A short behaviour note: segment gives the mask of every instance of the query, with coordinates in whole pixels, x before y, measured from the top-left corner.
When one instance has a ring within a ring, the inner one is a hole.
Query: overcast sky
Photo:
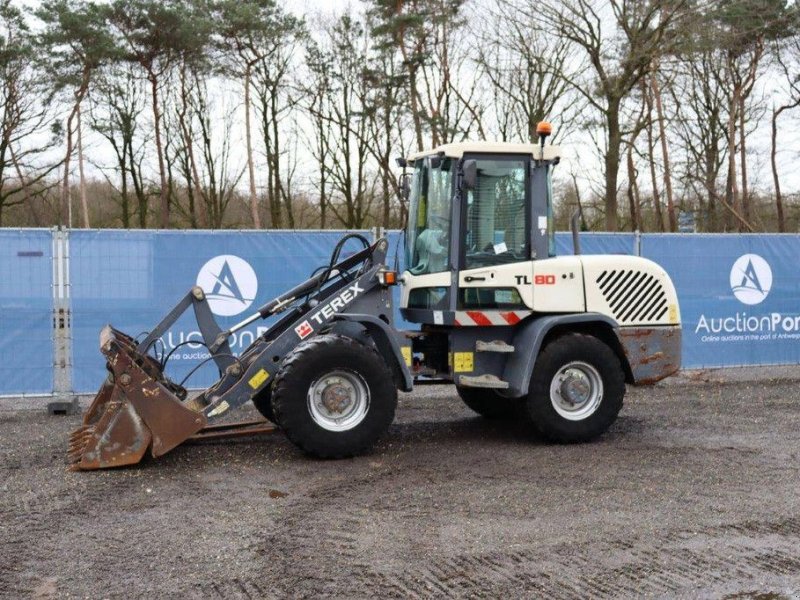
[[[584,186],[592,185],[595,189],[602,176],[599,162],[591,143],[591,136],[602,132],[568,131],[559,135],[564,152],[565,165],[559,168],[562,173],[574,170],[582,176]],[[779,157],[783,188],[788,193],[797,193],[800,189],[800,169],[793,168],[800,152],[800,137],[798,133],[798,118],[792,115],[782,117]],[[753,135],[749,146],[748,167],[751,184],[757,189],[772,191],[772,180],[769,165],[769,116],[761,120],[766,129]],[[355,0],[283,0],[283,6],[300,16],[312,16],[321,12],[338,14],[350,9],[361,10],[363,4]],[[85,138],[86,154],[97,162],[103,162],[103,156],[110,157],[104,141],[90,134]],[[780,100],[771,98],[776,83],[762,77],[761,88],[755,92],[764,96],[768,110]],[[22,4],[35,8],[40,2],[36,0],[17,0]],[[310,156],[306,155],[302,161],[311,170]],[[244,152],[234,160],[244,165]],[[98,171],[90,168],[90,173],[96,177],[103,177]],[[243,144],[234,144],[234,148],[243,148]],[[239,90],[233,82],[232,90]],[[243,137],[242,132],[236,132],[237,136]],[[235,91],[232,97],[237,98]]]

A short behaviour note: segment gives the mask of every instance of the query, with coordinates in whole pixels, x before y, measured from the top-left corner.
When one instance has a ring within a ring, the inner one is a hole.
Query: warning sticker
[[[474,352],[453,352],[453,370],[455,373],[472,372],[474,369]]]
[[[269,373],[265,370],[261,369],[252,377],[249,379],[248,383],[252,389],[256,389],[260,387],[269,377]]]
[[[404,361],[407,366],[412,366],[412,352],[411,347],[407,346],[403,346],[405,347],[401,347],[401,351]]]

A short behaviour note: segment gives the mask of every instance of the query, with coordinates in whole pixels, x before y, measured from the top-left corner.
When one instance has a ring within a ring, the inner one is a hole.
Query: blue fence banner
[[[242,320],[261,305],[310,276],[315,269],[328,263],[332,250],[346,231],[168,231],[76,230],[68,233],[68,252],[63,258],[53,257],[56,240],[53,230],[1,230],[0,238],[0,395],[53,394],[56,370],[54,328],[62,321],[54,319],[56,273],[68,273],[70,318],[62,320],[71,337],[72,361],[66,360],[64,369],[71,369],[73,392],[94,392],[105,377],[104,360],[99,350],[98,333],[108,323],[135,336],[148,331],[196,284],[206,289],[212,311],[223,328]],[[641,254],[666,268],[677,288],[683,320],[683,368],[695,368],[800,363],[800,278],[796,275],[800,235],[748,234],[635,234],[581,233],[581,249],[584,254]],[[203,344],[191,310],[159,341],[155,351],[167,361],[167,374],[178,382],[197,367],[198,371],[185,384],[191,388],[203,388],[217,380],[218,373]],[[405,250],[402,232],[389,231],[388,265],[404,269]],[[239,354],[273,321],[260,321],[232,338],[232,350]],[[567,231],[556,234],[557,254],[573,254],[571,235]],[[405,322],[396,309],[396,327],[415,330],[418,325]],[[353,240],[345,247],[344,256],[360,248]],[[400,287],[394,289],[398,307]]]
[[[53,391],[54,356],[53,329],[53,241],[52,232],[48,230],[17,230],[1,229],[0,236],[0,395],[35,394],[47,394]]]
[[[629,255],[636,254],[636,235],[632,233],[613,233],[591,232],[581,232],[580,237],[581,254],[622,254]],[[556,232],[556,255],[574,255],[572,234],[568,232]]]
[[[134,336],[150,331],[194,285],[200,285],[206,291],[211,309],[222,329],[229,327],[256,311],[263,304],[308,278],[316,268],[329,263],[331,252],[344,233],[339,231],[202,231],[89,231],[70,232],[70,262],[73,346],[73,387],[78,393],[97,390],[105,375],[104,362],[98,343],[99,330],[108,323]],[[191,388],[203,388],[217,381],[219,374],[212,360],[201,366],[209,357],[195,322],[193,311],[189,310],[153,349],[167,360],[166,372],[174,381],[180,381],[194,369],[200,367],[184,385]],[[236,355],[249,346],[271,321],[259,321],[230,338],[232,351]],[[359,249],[358,241],[346,243],[342,257]],[[368,238],[370,232],[358,232]]]
[[[642,254],[658,263],[667,270],[677,289],[683,324],[683,368],[800,363],[800,278],[797,274],[800,254],[800,235],[720,234],[644,234],[642,238]]]

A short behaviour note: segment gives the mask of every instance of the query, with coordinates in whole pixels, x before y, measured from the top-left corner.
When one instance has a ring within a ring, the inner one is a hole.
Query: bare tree
[[[288,14],[273,0],[222,0],[215,3],[216,17],[221,26],[218,34],[220,52],[228,67],[230,73],[243,81],[244,93],[245,134],[251,216],[255,228],[261,228],[261,218],[259,213],[251,119],[252,109],[251,89],[254,69],[261,63],[264,76],[263,64],[275,58],[282,61],[286,55],[281,46],[294,43],[295,38],[303,34],[304,24],[293,16]]]
[[[92,129],[101,135],[112,148],[115,159],[114,170],[119,173],[119,188],[122,226],[126,228],[133,226],[134,222],[141,228],[147,227],[149,197],[145,189],[142,165],[147,140],[142,131],[141,117],[146,107],[145,91],[130,65],[121,64],[102,70],[94,85],[90,110],[90,121]],[[105,175],[108,168],[106,164],[98,163],[99,170]],[[136,206],[131,205],[131,187]]]
[[[52,95],[48,94],[42,73],[37,67],[39,59],[33,37],[20,10],[7,0],[1,0],[0,8],[0,227],[3,223],[4,210],[25,203],[34,214],[33,199],[39,197],[52,185],[46,179],[61,163],[48,161],[43,157],[57,142],[61,131],[53,117],[51,109]],[[48,128],[53,135],[47,136]]]
[[[459,32],[464,22],[460,12],[464,0],[370,0],[369,14],[374,20],[372,31],[382,42],[378,45],[384,49],[392,48],[399,53],[406,72],[406,83],[417,148],[421,150],[425,146],[424,133],[426,129],[430,132],[430,139],[433,146],[448,142],[458,134],[460,121],[472,106],[470,100],[475,87],[467,91],[460,91],[455,80],[459,69],[466,57],[466,53],[454,57],[453,52]]]
[[[267,166],[267,197],[269,205],[270,223],[271,227],[280,228],[283,224],[283,212],[285,212],[286,223],[290,228],[294,226],[294,216],[291,210],[291,198],[287,192],[282,172],[283,146],[284,137],[282,128],[293,109],[299,102],[297,90],[288,87],[297,66],[296,55],[304,34],[304,24],[295,21],[290,29],[279,42],[272,44],[268,50],[263,50],[255,64],[253,72],[253,81],[256,97],[256,111],[260,119],[260,129]]]
[[[162,140],[162,109],[160,105],[161,86],[179,55],[194,52],[200,52],[208,42],[210,31],[210,22],[203,16],[201,7],[192,6],[185,0],[169,0],[164,2],[155,0],[115,0],[108,9],[107,17],[120,38],[126,60],[140,66],[150,86],[154,133],[160,183],[160,227],[169,228],[170,190]]]
[[[786,221],[777,162],[778,146],[778,119],[784,112],[792,110],[800,106],[800,64],[800,38],[795,36],[782,48],[776,48],[776,61],[784,77],[787,95],[787,101],[777,106],[773,105],[771,120],[771,142],[770,161],[773,178],[778,227],[778,231],[782,233],[786,231]]]
[[[639,82],[650,73],[654,59],[666,52],[668,35],[688,13],[689,0],[610,0],[606,3],[592,0],[548,0],[531,6],[520,3],[516,10],[524,11],[543,28],[554,26],[557,34],[580,48],[591,66],[591,79],[587,80],[581,73],[567,75],[575,88],[602,117],[606,136],[606,145],[603,155],[605,178],[605,209],[606,229],[613,231],[617,230],[617,195],[621,150],[624,140],[622,125],[622,104]]]
[[[306,66],[308,74],[304,88],[305,109],[310,118],[313,132],[307,146],[318,167],[318,177],[315,183],[319,198],[318,202],[320,227],[325,228],[328,222],[328,214],[331,162],[333,158],[334,134],[331,115],[331,105],[334,101],[334,91],[333,82],[335,58],[316,40],[310,37],[306,49]]]
[[[55,89],[68,89],[72,104],[66,123],[66,146],[61,196],[62,220],[69,202],[71,157],[74,151],[73,132],[77,120],[81,201],[83,226],[88,228],[90,224],[83,160],[80,120],[81,105],[89,90],[93,76],[102,65],[118,57],[117,47],[106,26],[104,9],[93,2],[78,0],[47,0],[40,5],[36,12],[37,17],[44,23],[44,29],[39,37],[39,42],[49,55],[48,68]]]
[[[516,0],[506,0],[497,6],[486,10],[483,18],[475,20],[482,26],[477,34],[481,43],[475,44],[475,61],[478,68],[477,77],[484,78],[488,82],[493,103],[493,117],[503,140],[537,142],[536,124],[543,120],[569,121],[573,110],[564,114],[570,104],[565,101],[571,86],[565,75],[572,46],[565,38],[553,36],[539,27],[539,23],[528,14],[516,10]]]

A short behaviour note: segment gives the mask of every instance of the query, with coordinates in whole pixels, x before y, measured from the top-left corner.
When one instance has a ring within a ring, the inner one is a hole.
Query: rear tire
[[[397,403],[397,391],[392,373],[377,351],[346,336],[326,334],[300,344],[285,359],[273,383],[272,406],[276,418],[289,439],[306,453],[323,458],[338,458],[354,456],[368,450],[380,436],[385,433],[393,420]]]
[[[494,390],[490,389],[456,387],[457,391],[460,397],[467,406],[472,410],[483,417],[489,419],[511,419],[518,416],[524,400],[517,398],[508,398],[502,396]]]
[[[529,393],[525,403],[525,410],[539,436],[548,440],[561,443],[585,442],[600,436],[613,424],[622,406],[625,392],[625,377],[622,365],[616,353],[604,343],[593,336],[575,333],[571,333],[556,338],[547,344],[537,358],[531,380]]]

